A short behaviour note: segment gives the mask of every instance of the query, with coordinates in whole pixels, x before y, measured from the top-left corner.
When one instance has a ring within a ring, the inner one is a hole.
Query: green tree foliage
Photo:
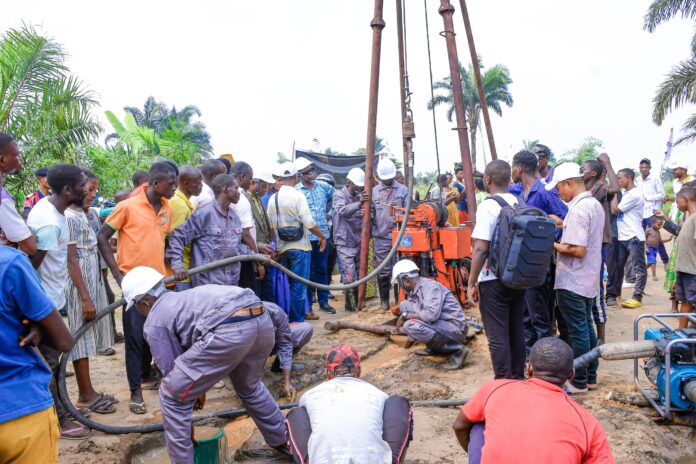
[[[527,140],[528,139],[523,139],[522,144],[524,150],[530,150],[536,145],[540,143],[541,142],[537,139],[533,139]]]
[[[692,56],[673,67],[667,75],[666,79],[661,83],[653,100],[653,121],[658,125],[662,124],[666,115],[673,110],[689,103],[696,103],[696,33],[691,40]],[[644,18],[644,29],[654,33],[658,25],[680,15],[683,19],[696,20],[696,3],[692,0],[654,0]],[[685,142],[692,142],[696,140],[696,113],[686,120],[682,127],[684,135],[677,140],[675,145]]]
[[[503,105],[509,107],[513,106],[513,97],[509,90],[509,86],[512,82],[508,68],[501,64],[497,64],[491,68],[486,70],[481,77],[488,108],[501,117]],[[459,67],[462,83],[464,106],[469,129],[470,145],[473,169],[476,170],[476,147],[477,131],[480,123],[481,105],[473,69],[471,65],[466,69],[460,63]],[[438,105],[448,105],[447,117],[448,121],[452,121],[454,110],[454,98],[451,77],[446,77],[432,85],[435,90],[444,92],[437,95],[428,104],[428,109],[433,110]],[[483,68],[480,57],[479,58],[479,66]]]
[[[36,189],[33,173],[36,168],[62,162],[79,163],[86,147],[101,131],[100,124],[92,112],[97,103],[95,96],[81,81],[72,75],[64,62],[66,54],[60,45],[53,40],[38,33],[34,27],[24,25],[21,29],[9,29],[0,38],[0,131],[9,133],[19,142],[23,155],[24,170],[6,180],[6,188],[20,198]]]
[[[563,154],[562,161],[571,161],[579,164],[592,159],[596,159],[600,152],[598,149],[603,146],[603,142],[597,138],[591,137],[586,137],[579,147],[569,150]]]

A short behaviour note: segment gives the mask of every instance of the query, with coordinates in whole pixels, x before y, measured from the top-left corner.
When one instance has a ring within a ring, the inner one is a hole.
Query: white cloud
[[[298,147],[309,146],[315,136],[323,146],[349,152],[365,144],[371,41],[372,1],[313,0],[246,2],[121,1],[104,10],[103,3],[26,0],[4,5],[0,28],[19,27],[22,21],[37,25],[67,48],[71,70],[99,94],[103,109],[119,112],[124,105],[140,106],[150,94],[171,105],[199,105],[217,153],[233,152],[237,158],[257,163],[274,160],[277,151],[289,152],[295,140]],[[660,128],[651,122],[651,100],[660,81],[673,64],[688,57],[693,24],[675,19],[651,34],[642,30],[642,18],[650,1],[590,1],[577,3],[531,0],[524,2],[470,2],[469,8],[478,50],[486,65],[506,64],[513,78],[514,107],[493,118],[493,128],[500,157],[511,157],[525,139],[540,139],[560,155],[589,135],[601,139],[618,166],[635,166],[642,157],[661,158],[670,126],[678,129],[693,107],[674,112]],[[417,138],[414,142],[417,171],[435,169],[431,116],[425,106],[429,98],[429,87],[422,2],[407,2],[409,64]],[[401,144],[394,2],[385,2],[385,13],[378,130],[398,155]],[[437,12],[438,2],[429,1],[434,76],[437,80],[448,74],[444,39],[439,36],[443,20]],[[444,170],[460,157],[456,137],[440,108],[438,116],[441,163]],[[460,60],[469,62],[460,11],[454,15]],[[693,157],[694,145],[675,148],[675,156]]]

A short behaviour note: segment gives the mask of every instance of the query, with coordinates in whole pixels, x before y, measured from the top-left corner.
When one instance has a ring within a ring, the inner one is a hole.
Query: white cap
[[[284,177],[291,177],[296,175],[297,171],[293,163],[289,162],[284,163],[276,163],[273,167],[272,171],[272,175],[283,178]]]
[[[552,190],[556,187],[559,182],[571,179],[582,178],[583,174],[582,170],[579,164],[571,162],[567,162],[559,165],[554,168],[552,180],[546,185],[546,190]]]
[[[306,158],[302,157],[299,157],[295,159],[294,163],[295,169],[299,172],[303,170],[312,165],[312,162]]]
[[[359,187],[363,187],[365,183],[365,174],[363,170],[359,168],[352,168],[347,175],[347,179],[351,181],[354,184]]]
[[[387,158],[383,158],[383,159],[379,161],[377,168],[377,175],[380,180],[386,180],[393,179],[396,175],[396,166],[391,160]]]
[[[138,266],[129,271],[123,278],[121,285],[123,296],[126,300],[127,304],[127,310],[133,303],[135,298],[139,296],[147,293],[161,282],[164,276],[156,270],[150,267],[142,266]]]
[[[275,180],[273,176],[269,170],[265,168],[262,169],[254,171],[254,179],[258,179],[262,181],[267,183],[274,184]]]
[[[405,274],[409,274],[415,272],[419,272],[418,266],[412,261],[407,259],[403,259],[395,264],[392,271],[392,279],[391,283],[396,284],[400,275]]]
[[[689,166],[687,162],[676,159],[671,159],[667,164],[667,168],[673,170],[673,169],[682,168],[688,171],[689,167]]]

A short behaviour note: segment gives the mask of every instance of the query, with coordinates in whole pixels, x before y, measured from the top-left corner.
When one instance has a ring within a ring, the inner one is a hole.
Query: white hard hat
[[[287,162],[285,163],[276,163],[273,167],[272,171],[272,175],[283,178],[284,177],[291,177],[296,175],[297,171],[293,163]]]
[[[352,168],[347,175],[347,179],[351,181],[354,184],[359,187],[363,187],[365,183],[365,174],[363,170],[359,168]]]
[[[303,157],[299,157],[295,159],[294,163],[295,169],[299,172],[303,170],[312,165],[312,162],[308,159]]]
[[[583,176],[582,170],[579,164],[571,162],[567,162],[559,165],[554,168],[553,176],[551,181],[545,186],[546,190],[553,190],[557,185],[560,182],[571,179],[582,178]]]
[[[262,181],[267,183],[274,184],[275,180],[273,176],[269,170],[265,168],[263,168],[259,170],[254,170],[254,179],[258,179]]]
[[[403,274],[408,274],[419,271],[418,266],[412,261],[407,259],[403,259],[395,264],[392,271],[392,278],[391,283],[395,285],[398,281],[398,277]]]
[[[150,267],[142,266],[138,266],[129,271],[123,278],[121,285],[123,296],[126,300],[127,304],[127,309],[134,303],[134,299],[139,296],[147,293],[161,282],[164,277],[160,272]]]
[[[688,170],[689,167],[687,162],[685,161],[680,160],[676,159],[671,159],[667,164],[667,168],[673,170],[673,169],[682,168],[686,170]]]
[[[393,179],[396,175],[396,167],[394,163],[388,158],[383,158],[385,159],[380,160],[377,167],[377,175],[380,180],[386,180]]]

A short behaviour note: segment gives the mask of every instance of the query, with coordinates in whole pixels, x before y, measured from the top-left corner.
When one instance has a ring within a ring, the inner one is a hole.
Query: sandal
[[[140,403],[132,402],[130,402],[129,407],[130,411],[134,414],[146,414],[147,410],[145,402],[144,401]]]
[[[69,421],[70,425],[66,427],[60,426],[60,438],[68,440],[83,440],[92,437],[92,431],[81,425]]]
[[[112,348],[108,348],[103,350],[98,351],[98,355],[103,356],[112,356],[116,354],[116,351]]]

